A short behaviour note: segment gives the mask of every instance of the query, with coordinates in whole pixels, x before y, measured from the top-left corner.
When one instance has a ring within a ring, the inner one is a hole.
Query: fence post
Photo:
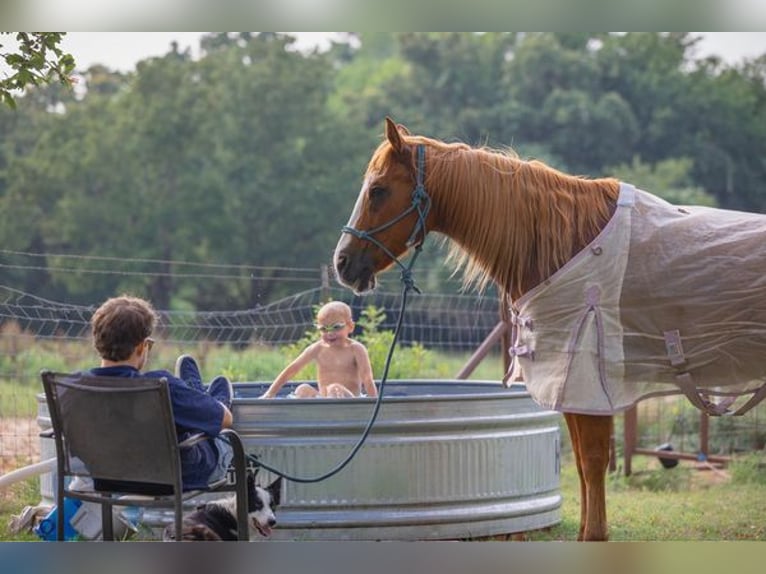
[[[635,404],[624,412],[624,470],[625,476],[630,476],[632,471],[632,457],[635,451],[637,440],[637,408]]]
[[[484,358],[492,347],[501,339],[503,334],[507,331],[507,323],[500,321],[472,355],[464,366],[460,370],[455,377],[457,379],[467,379],[470,375]]]
[[[330,298],[330,293],[329,272],[328,265],[322,264],[320,267],[320,279],[321,283],[320,294],[320,302],[327,302]]]
[[[709,417],[707,413],[700,411],[700,454],[703,460],[707,462],[709,455]]]

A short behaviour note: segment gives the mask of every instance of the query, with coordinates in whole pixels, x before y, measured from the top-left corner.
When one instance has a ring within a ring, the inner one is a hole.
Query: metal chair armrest
[[[179,443],[179,448],[188,448],[208,438],[204,433],[200,432],[192,435]]]
[[[243,442],[239,434],[234,429],[228,428],[222,430],[219,435],[225,438],[232,445],[233,455],[232,464],[236,479],[235,489],[237,494],[237,522],[240,526],[238,529],[238,539],[246,542],[249,538],[249,528],[246,526],[248,522],[247,513],[248,506],[247,481],[246,477],[247,473],[246,460]]]

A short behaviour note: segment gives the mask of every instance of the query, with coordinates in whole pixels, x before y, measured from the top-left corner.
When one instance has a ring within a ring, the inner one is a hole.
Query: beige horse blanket
[[[512,303],[511,368],[505,380],[523,380],[533,398],[544,407],[566,412],[590,414],[614,414],[647,397],[683,393],[698,407],[712,414],[741,414],[766,397],[766,216],[704,207],[678,207],[630,185],[622,183],[616,212],[596,239],[550,278]]]

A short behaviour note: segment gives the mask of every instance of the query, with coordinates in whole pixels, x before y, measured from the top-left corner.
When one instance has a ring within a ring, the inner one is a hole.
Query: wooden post
[[[328,267],[325,263],[320,266],[320,277],[321,283],[320,296],[320,300],[322,303],[327,302],[330,298],[330,292],[329,271]]]
[[[455,377],[457,379],[467,379],[487,354],[492,346],[496,344],[507,330],[508,326],[507,323],[500,321],[493,329],[472,355]]]
[[[708,460],[709,454],[709,415],[704,412],[700,412],[700,453],[704,458],[704,460]]]
[[[637,440],[637,407],[633,406],[624,412],[624,468],[625,476],[630,476],[632,471],[632,457],[635,451]]]

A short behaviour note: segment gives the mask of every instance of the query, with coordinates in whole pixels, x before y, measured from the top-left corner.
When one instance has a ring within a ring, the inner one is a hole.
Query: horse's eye
[[[372,201],[377,202],[381,201],[387,197],[388,193],[388,189],[380,186],[375,186],[369,189],[369,196]]]

